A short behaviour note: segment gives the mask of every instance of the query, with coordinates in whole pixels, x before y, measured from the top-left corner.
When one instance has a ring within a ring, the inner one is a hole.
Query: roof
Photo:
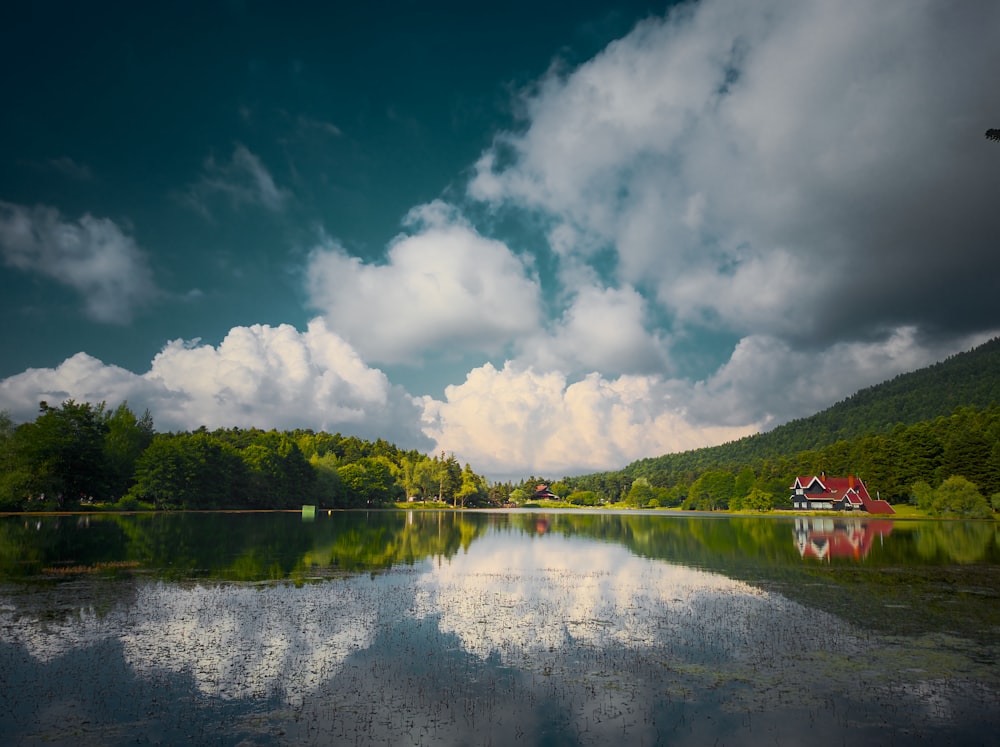
[[[793,487],[806,489],[817,483],[821,487],[824,494],[837,497],[841,496],[850,491],[856,491],[863,499],[870,498],[866,487],[861,479],[853,476],[844,477],[812,476],[797,476]]]

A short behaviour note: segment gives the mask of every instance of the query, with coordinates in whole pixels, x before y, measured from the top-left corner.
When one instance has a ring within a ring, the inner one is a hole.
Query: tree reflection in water
[[[538,514],[397,513],[319,517],[310,525],[284,515],[229,516],[231,531],[209,548],[199,519],[122,518],[98,529],[107,549],[88,539],[72,551],[69,531],[3,525],[5,571],[14,541],[25,547],[32,532],[44,540],[0,587],[0,742],[115,743],[154,733],[162,741],[220,741],[224,743],[394,743],[551,744],[763,742],[862,743],[921,740],[925,743],[977,743],[1000,722],[995,634],[972,639],[932,616],[907,633],[866,625],[867,618],[900,610],[873,590],[881,574],[900,573],[898,540],[925,563],[914,571],[927,574],[925,525],[897,525],[882,545],[845,564],[803,563],[791,521],[560,513]],[[983,605],[959,606],[967,595],[956,594],[954,610],[990,627]],[[994,545],[985,544],[977,568],[997,570]],[[92,571],[54,576],[43,569],[72,566]],[[935,542],[935,559],[949,543]]]

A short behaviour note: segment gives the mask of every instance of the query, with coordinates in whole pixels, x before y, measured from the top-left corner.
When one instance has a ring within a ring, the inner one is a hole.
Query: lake
[[[24,515],[0,517],[0,745],[206,744],[570,745],[995,744],[1000,730],[1000,524],[967,522],[720,516],[645,511],[323,512],[310,519],[297,513],[227,513]]]

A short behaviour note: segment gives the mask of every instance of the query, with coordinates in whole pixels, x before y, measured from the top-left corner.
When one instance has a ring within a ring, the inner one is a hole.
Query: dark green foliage
[[[600,496],[596,493],[592,491],[577,491],[569,494],[566,499],[570,504],[585,506],[595,506],[600,505]]]
[[[486,481],[467,466],[463,471],[453,455],[428,456],[403,450],[381,439],[371,443],[355,437],[301,430],[285,432],[235,428],[155,435],[151,414],[136,417],[124,402],[113,410],[69,401],[54,409],[43,402],[37,421],[16,426],[5,412],[0,412],[0,510],[70,508],[85,502],[103,503],[121,509],[292,509],[307,504],[330,508],[382,505],[405,498],[410,490],[465,505],[488,505],[502,493],[487,488]]]
[[[104,452],[107,464],[110,498],[123,497],[131,485],[136,463],[143,452],[151,443],[155,434],[152,417],[147,409],[141,417],[137,417],[128,407],[126,402],[122,402],[114,411],[107,414],[105,420],[107,431],[104,440]]]
[[[30,475],[27,485],[32,502],[39,502],[48,507],[65,507],[86,500],[102,500],[108,497],[110,488],[108,462],[103,448],[108,427],[103,414],[103,405],[94,407],[88,403],[77,403],[68,399],[61,407],[53,408],[45,402],[40,403],[40,415],[33,423],[22,425],[16,434],[21,452],[30,466]]]
[[[403,491],[397,488],[392,472],[392,464],[385,456],[380,457],[364,457],[344,465],[337,470],[344,492],[343,507],[352,507],[376,506],[393,502],[403,497]]]
[[[992,512],[991,506],[973,483],[961,476],[955,476],[947,479],[935,490],[930,489],[924,482],[914,486],[914,492],[919,506],[935,516],[951,516],[963,518],[988,518]]]
[[[854,474],[864,479],[871,492],[891,501],[908,501],[912,484],[921,480],[933,486],[956,474],[968,478],[985,496],[1000,491],[1000,337],[971,351],[954,356],[942,362],[861,391],[825,411],[760,434],[719,446],[639,460],[619,471],[567,478],[563,481],[576,491],[589,490],[614,503],[626,497],[634,479],[645,478],[652,486],[668,488],[688,507],[718,508],[734,500],[739,507],[750,493],[748,470],[756,476],[752,486],[773,497],[775,507],[790,507],[789,488],[796,475],[826,473],[834,475]],[[706,474],[726,472],[735,480],[731,493],[717,485],[706,488]],[[763,502],[761,494],[753,502]]]
[[[150,502],[158,509],[232,508],[240,495],[245,495],[247,487],[247,470],[235,448],[204,432],[190,434],[165,434],[157,436],[139,459],[136,468],[136,482],[129,494],[141,501]]]

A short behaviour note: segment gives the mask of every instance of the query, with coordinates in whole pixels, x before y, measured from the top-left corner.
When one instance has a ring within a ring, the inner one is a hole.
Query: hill
[[[864,389],[812,416],[792,421],[769,431],[717,446],[637,461],[626,467],[623,472],[639,476],[664,461],[680,461],[693,470],[699,464],[747,464],[764,459],[772,459],[826,447],[839,442],[893,431],[898,425],[911,425],[951,414],[956,408],[969,406],[984,409],[1000,403],[1000,338],[995,338],[970,351],[957,354],[931,366],[898,376],[886,382]]]
[[[617,471],[566,479],[570,487],[581,490],[593,490],[613,500],[621,499],[635,479],[643,477],[655,486],[689,485],[709,471],[721,470],[736,474],[749,466],[759,477],[770,476],[773,487],[809,469],[844,470],[878,472],[880,462],[902,463],[910,459],[917,444],[926,454],[927,467],[916,474],[899,470],[878,489],[899,500],[911,482],[921,478],[938,483],[949,467],[933,456],[960,450],[959,440],[970,437],[983,442],[967,452],[990,455],[990,463],[1000,458],[1000,441],[992,437],[994,422],[1000,415],[1000,338],[995,338],[978,347],[935,364],[860,391],[811,417],[795,420],[769,431],[717,446],[639,460]],[[986,463],[981,459],[976,471],[982,470]],[[956,468],[962,463],[953,461],[951,467]]]

